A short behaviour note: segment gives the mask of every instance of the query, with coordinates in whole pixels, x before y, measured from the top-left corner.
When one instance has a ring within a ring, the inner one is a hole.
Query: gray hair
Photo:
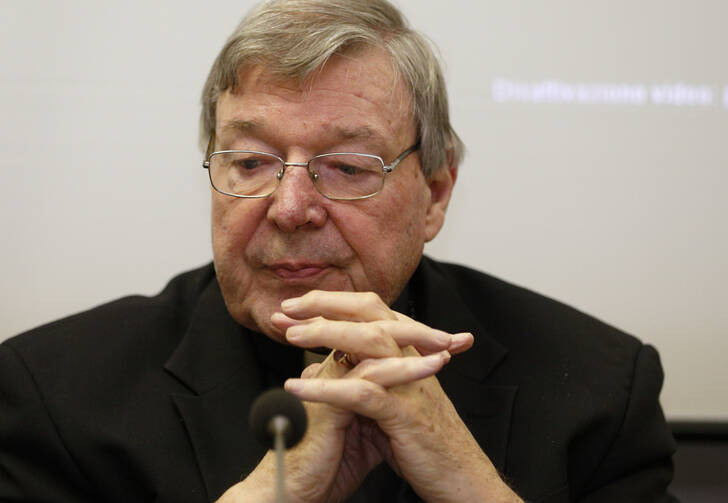
[[[366,45],[380,47],[390,54],[396,76],[400,76],[411,96],[411,110],[420,143],[420,155],[422,171],[426,177],[430,177],[447,162],[457,166],[464,152],[463,144],[450,124],[447,91],[438,60],[431,46],[423,36],[410,28],[401,13],[386,0],[270,0],[262,3],[249,12],[229,38],[213,64],[202,92],[202,107],[200,123],[200,141],[205,147],[215,126],[217,100],[227,89],[234,89],[238,82],[238,70],[245,65],[261,65],[275,76],[303,80],[310,77],[333,55]]]

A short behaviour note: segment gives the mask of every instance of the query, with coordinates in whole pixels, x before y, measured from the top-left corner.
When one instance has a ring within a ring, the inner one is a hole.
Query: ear
[[[428,242],[435,238],[444,224],[445,215],[452,192],[457,176],[457,167],[452,161],[452,155],[449,151],[447,157],[443,166],[426,181],[430,192],[430,204],[426,214],[425,225],[425,240]]]

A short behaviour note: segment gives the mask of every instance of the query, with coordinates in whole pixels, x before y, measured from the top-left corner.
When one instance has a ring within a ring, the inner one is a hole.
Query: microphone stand
[[[284,451],[298,443],[304,436],[307,426],[307,415],[302,402],[293,395],[280,388],[268,390],[258,397],[252,405],[249,415],[249,424],[252,432],[260,443],[275,450],[276,462],[276,503],[285,503],[286,497],[284,462]]]
[[[269,424],[269,428],[271,429],[274,436],[274,447],[276,455],[277,474],[276,475],[276,503],[285,503],[284,463],[285,440],[284,435],[290,427],[290,421],[287,417],[280,415],[276,415]]]

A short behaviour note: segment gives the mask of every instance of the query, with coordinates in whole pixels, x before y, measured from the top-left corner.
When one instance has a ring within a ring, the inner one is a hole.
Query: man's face
[[[332,201],[318,193],[304,167],[288,167],[275,193],[264,199],[240,199],[212,192],[212,231],[215,268],[227,307],[237,322],[282,341],[282,337],[269,321],[272,314],[280,310],[281,301],[314,289],[376,292],[387,304],[395,300],[418,264],[425,241],[432,239],[440,229],[454,173],[446,169],[429,181],[423,179],[417,154],[411,154],[388,176],[381,192],[372,198],[352,201]],[[388,55],[372,49],[345,56],[333,56],[312,82],[305,85],[273,78],[262,66],[245,69],[234,92],[226,91],[217,103],[216,150],[241,149],[271,152],[290,162],[305,162],[315,155],[330,152],[354,152],[378,154],[388,163],[417,140],[407,93],[393,75]],[[445,191],[442,187],[442,179],[451,180]]]

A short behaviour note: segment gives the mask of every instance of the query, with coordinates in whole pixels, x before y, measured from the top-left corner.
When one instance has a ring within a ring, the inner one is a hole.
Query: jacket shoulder
[[[65,363],[74,366],[74,362],[97,358],[104,354],[111,355],[137,345],[137,351],[143,351],[159,344],[161,340],[168,339],[171,348],[183,334],[191,311],[203,289],[215,277],[212,263],[197,269],[182,273],[171,279],[161,292],[153,296],[132,295],[121,298],[46,324],[22,333],[3,342],[24,358],[49,362],[55,359],[68,359]]]
[[[593,351],[622,348],[633,357],[643,344],[639,339],[595,317],[557,300],[474,269],[461,265],[428,260],[428,266],[434,274],[441,275],[444,280],[454,286],[460,299],[488,330],[507,346],[517,343],[532,345],[536,343],[564,346],[568,341],[580,347],[580,354],[591,345]]]

